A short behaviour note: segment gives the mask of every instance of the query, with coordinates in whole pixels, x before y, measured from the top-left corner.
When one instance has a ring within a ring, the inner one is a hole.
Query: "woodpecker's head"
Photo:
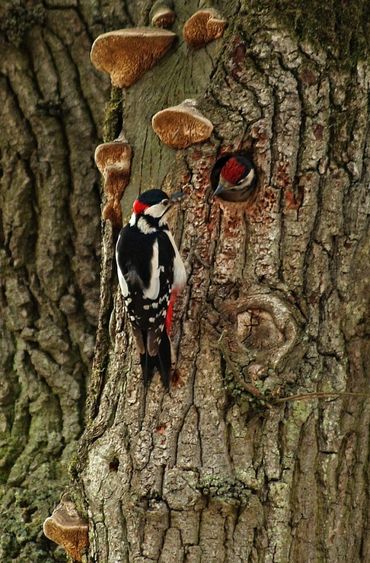
[[[159,189],[152,189],[144,192],[135,201],[133,205],[133,211],[136,216],[143,215],[157,219],[161,219],[172,207],[176,203],[181,200],[184,194],[181,192],[177,192],[169,197],[165,192]]]
[[[249,195],[253,192],[256,184],[256,170],[251,160],[246,156],[242,154],[236,154],[229,156],[222,162],[222,166],[219,173],[218,184],[214,192],[214,196],[218,195],[227,200],[232,201],[243,201],[247,200]]]

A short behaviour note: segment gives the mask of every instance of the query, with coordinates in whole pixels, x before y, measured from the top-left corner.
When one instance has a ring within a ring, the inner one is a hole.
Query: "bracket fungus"
[[[219,38],[223,35],[227,22],[219,14],[216,10],[211,8],[209,9],[199,10],[186,21],[183,28],[183,35],[184,39],[188,45],[194,48],[200,48],[212,41]]]
[[[51,540],[64,548],[68,555],[77,561],[82,561],[82,557],[88,545],[88,524],[78,513],[73,502],[66,499],[62,499],[61,503],[56,507],[51,516],[46,519],[43,525],[44,534]]]
[[[128,88],[132,85],[163,56],[171,46],[176,34],[168,30],[148,27],[149,28],[137,28],[118,30],[105,33],[97,37],[93,44],[91,51],[91,60],[95,67],[110,74],[112,85],[121,88]]]
[[[196,109],[196,102],[193,100],[185,100],[180,104],[160,111],[153,116],[152,121],[152,126],[155,132],[163,143],[173,148],[180,149],[186,148],[194,144],[202,142],[206,140],[210,137],[213,130],[213,124]]]
[[[120,228],[122,225],[122,217],[120,203],[123,193],[129,182],[131,166],[132,150],[124,136],[122,131],[118,138],[112,142],[104,143],[98,146],[95,151],[95,162],[104,179],[104,191],[107,197],[107,202],[103,211],[103,218],[110,220],[115,227]]]
[[[149,16],[151,20],[151,24],[155,27],[166,28],[170,27],[175,22],[176,15],[173,9],[173,4],[172,0],[158,0],[154,4],[150,12]]]

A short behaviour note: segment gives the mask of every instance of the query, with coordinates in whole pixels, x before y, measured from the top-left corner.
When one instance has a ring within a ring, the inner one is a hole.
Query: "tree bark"
[[[103,299],[89,406],[89,422],[80,446],[78,479],[88,508],[92,561],[176,561],[233,562],[364,561],[369,558],[368,511],[368,477],[369,399],[363,396],[299,397],[314,392],[345,393],[369,392],[364,363],[368,355],[365,324],[367,295],[365,267],[368,242],[366,215],[368,200],[368,68],[349,41],[355,39],[344,12],[324,29],[320,11],[300,15],[292,7],[281,14],[265,8],[273,4],[224,2],[218,4],[229,25],[224,38],[194,52],[180,40],[176,48],[126,93],[123,127],[135,154],[130,184],[122,200],[127,219],[135,194],[156,185],[168,190],[183,188],[189,195],[173,223],[183,257],[189,261],[189,282],[177,308],[174,336],[177,377],[167,394],[156,377],[145,396],[136,352],[113,275],[111,233],[106,227],[103,244]],[[253,207],[209,201],[209,173],[220,151],[251,148],[259,174],[259,198]],[[155,112],[190,97],[197,99],[202,112],[216,127],[211,141],[176,153],[160,143],[151,129],[149,120]],[[175,29],[180,36],[183,23],[199,6],[191,1],[184,7],[178,7]],[[116,324],[114,343],[110,345],[107,330],[113,289]],[[360,50],[362,38],[358,13],[352,23]],[[320,31],[318,41],[308,35],[306,21]],[[348,23],[348,44],[339,42]]]
[[[88,55],[93,38],[116,23],[127,25],[129,21],[121,2],[112,2],[105,9],[86,1],[2,2],[0,10],[0,92],[1,114],[0,152],[1,162],[0,225],[0,433],[1,446],[0,529],[0,561],[34,562],[65,561],[65,554],[42,535],[42,525],[68,482],[67,468],[82,431],[88,374],[93,354],[99,303],[100,222],[100,180],[93,161],[94,148],[102,133],[104,104],[109,94],[109,79],[94,72],[89,63]]]
[[[135,561],[239,562],[366,561],[370,558],[368,526],[369,492],[369,397],[345,394],[368,392],[367,286],[369,161],[365,3],[342,5],[276,6],[273,1],[217,3],[229,24],[223,38],[198,51],[189,50],[180,37],[183,24],[200,6],[193,0],[176,8],[177,18],[174,28],[180,38],[175,48],[124,95],[124,131],[134,151],[131,179],[121,203],[127,219],[135,194],[155,185],[169,191],[182,187],[189,195],[172,224],[182,254],[188,261],[189,281],[176,309],[173,339],[176,355],[176,378],[167,394],[156,376],[145,396],[137,356],[116,281],[113,263],[114,236],[107,223],[103,229],[100,311],[85,430],[72,471],[86,508],[90,526],[90,560],[100,562]],[[4,560],[58,561],[59,554],[45,557],[50,544],[37,541],[37,519],[63,483],[62,468],[80,432],[84,382],[90,355],[82,352],[81,335],[93,335],[97,298],[90,300],[96,279],[98,189],[91,189],[97,178],[91,162],[107,80],[91,69],[86,55],[91,38],[110,27],[147,24],[151,2],[142,1],[123,12],[113,3],[99,9],[84,2],[65,10],[50,6],[45,10],[49,40],[38,24],[29,31],[39,50],[24,52],[11,46],[2,76],[11,93],[5,148],[2,152],[3,180],[13,179],[15,198],[2,196],[4,254],[7,276],[2,362],[9,382],[3,400],[5,437],[11,445],[4,479],[9,487],[1,517],[9,537],[3,545]],[[259,197],[254,206],[209,201],[209,172],[222,150],[251,149],[259,174]],[[156,111],[193,97],[216,128],[210,142],[176,152],[160,144],[149,123]],[[37,118],[35,80],[46,101],[55,92],[68,103],[69,117]],[[120,92],[113,91],[106,141],[118,134],[121,123]],[[115,313],[115,339],[111,344],[107,328],[113,306]],[[298,398],[314,392],[342,393],[328,398]],[[51,68],[42,82],[39,60],[48,60]],[[28,461],[13,462],[25,446]],[[78,302],[74,311],[63,311],[63,297],[67,304]],[[22,116],[26,116],[27,132],[19,136]],[[83,263],[91,277],[87,283],[79,269]],[[48,483],[41,493],[36,480]]]

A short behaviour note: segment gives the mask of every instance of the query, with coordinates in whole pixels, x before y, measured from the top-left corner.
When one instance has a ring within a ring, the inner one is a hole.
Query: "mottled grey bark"
[[[12,561],[40,562],[65,560],[65,554],[42,535],[42,523],[58,500],[68,480],[67,468],[82,430],[87,382],[93,352],[99,304],[100,216],[100,180],[93,161],[94,149],[101,135],[104,106],[109,90],[109,80],[93,71],[89,62],[89,50],[94,37],[112,26],[113,21],[125,26],[128,21],[120,2],[111,2],[106,9],[86,1],[63,1],[57,2],[2,2],[0,10],[0,93],[1,115],[0,150],[1,166],[0,219],[0,487],[0,560],[5,563]]]

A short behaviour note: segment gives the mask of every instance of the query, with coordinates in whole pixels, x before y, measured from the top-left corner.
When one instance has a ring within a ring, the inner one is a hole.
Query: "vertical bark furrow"
[[[1,482],[5,487],[0,494],[2,538],[0,542],[1,561],[61,561],[66,557],[42,536],[42,523],[56,501],[66,481],[68,464],[82,429],[86,380],[92,356],[99,301],[99,177],[93,162],[93,153],[102,131],[103,113],[109,80],[93,69],[89,62],[89,51],[92,39],[111,25],[112,16],[117,24],[128,20],[120,2],[112,2],[108,14],[100,12],[102,8],[83,1],[77,7],[61,2],[56,9],[51,3],[43,9],[43,26],[38,26],[29,2],[26,9],[7,3],[2,14],[0,99],[2,105],[0,150],[2,171],[0,200],[2,235],[0,292],[1,296],[1,370],[2,388],[0,402],[1,436]],[[18,36],[10,36],[7,31],[13,27],[17,30]]]

